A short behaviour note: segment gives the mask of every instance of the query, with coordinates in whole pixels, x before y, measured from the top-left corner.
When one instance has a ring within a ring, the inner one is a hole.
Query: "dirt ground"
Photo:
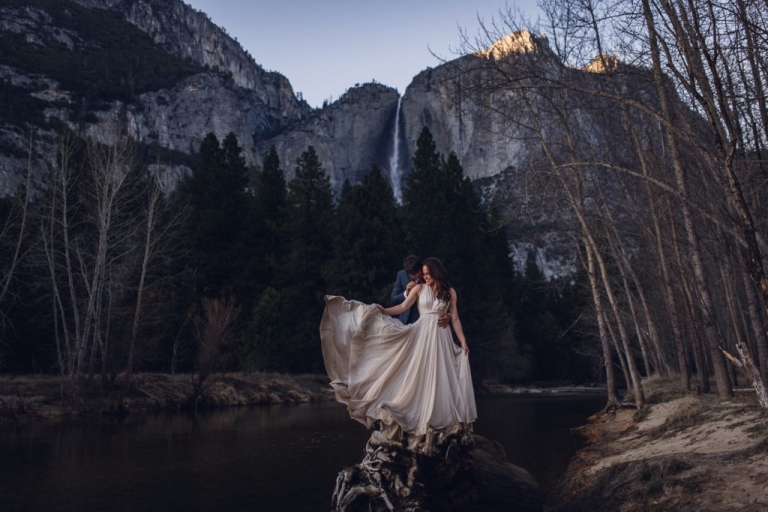
[[[751,390],[738,390],[734,399],[721,402],[715,395],[687,396],[675,391],[677,383],[650,379],[645,384],[649,407],[639,413],[633,409],[622,409],[613,414],[599,413],[581,431],[588,439],[589,445],[580,451],[571,463],[557,502],[550,505],[550,510],[567,511],[768,511],[768,412],[759,407]]]

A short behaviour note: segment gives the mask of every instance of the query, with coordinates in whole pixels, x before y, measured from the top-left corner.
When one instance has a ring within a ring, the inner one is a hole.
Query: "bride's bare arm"
[[[452,287],[450,291],[451,295],[451,299],[449,309],[451,317],[451,324],[461,344],[462,349],[465,354],[469,354],[469,350],[458,313],[457,306],[457,295],[454,289]]]
[[[413,287],[408,293],[406,300],[400,304],[389,308],[385,308],[380,305],[376,305],[383,314],[392,315],[399,315],[409,309],[417,300],[423,285],[420,284]]]

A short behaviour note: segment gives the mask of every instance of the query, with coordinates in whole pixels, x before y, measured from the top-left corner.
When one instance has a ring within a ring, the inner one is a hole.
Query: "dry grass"
[[[61,383],[62,381],[59,377],[42,375],[22,375],[20,376],[0,376],[0,396],[52,396],[60,394]]]
[[[15,397],[5,398],[0,398],[0,418],[7,418],[13,420],[15,420],[23,417],[35,415],[35,406],[28,404],[26,400]]]
[[[50,418],[97,413],[107,413],[118,409],[114,401],[121,393],[120,385],[124,380],[122,375],[115,380],[115,385],[106,393],[98,382],[91,389],[72,394],[64,394],[65,382],[62,378],[47,376],[0,376],[0,421],[39,417]],[[280,403],[295,403],[330,400],[334,397],[325,375],[292,375],[268,373],[227,373],[210,376],[210,383],[198,406],[209,407],[222,407]],[[133,375],[133,386],[126,394],[121,408],[122,412],[185,408],[189,404],[194,392],[194,382],[192,374],[177,375],[146,373]]]
[[[612,415],[601,415],[583,429],[591,444],[580,451],[572,462],[562,486],[560,498],[550,509],[563,511],[590,510],[640,511],[653,510],[768,510],[768,496],[764,491],[764,482],[768,480],[768,412],[758,407],[747,391],[738,394],[735,399],[723,401],[713,395],[699,396],[687,395],[679,391],[679,382],[653,379],[646,387],[652,405],[636,414],[621,410]]]
[[[651,510],[643,508],[638,502],[646,503],[650,500],[663,494],[667,485],[687,486],[692,489],[700,484],[687,478],[681,478],[677,476],[693,467],[682,459],[674,458],[639,461],[631,461],[615,465],[605,469],[591,479],[588,484],[582,480],[583,492],[575,493],[567,502],[553,508],[560,511],[611,510]]]

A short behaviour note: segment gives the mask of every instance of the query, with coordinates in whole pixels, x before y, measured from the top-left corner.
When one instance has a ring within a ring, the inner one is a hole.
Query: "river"
[[[369,431],[349,418],[343,405],[331,401],[313,404],[261,406],[208,410],[194,418],[184,413],[163,413],[131,416],[122,420],[91,418],[57,422],[28,422],[0,426],[0,511],[260,511],[269,512],[328,511],[337,472],[361,459]],[[603,395],[538,395],[499,395],[478,397],[477,433],[502,443],[510,461],[529,470],[546,491],[553,489],[582,440],[570,429],[586,423],[586,418],[604,405]]]

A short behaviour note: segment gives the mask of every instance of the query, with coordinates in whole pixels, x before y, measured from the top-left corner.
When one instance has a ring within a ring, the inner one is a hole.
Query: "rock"
[[[201,73],[182,80],[172,88],[144,94],[134,104],[126,105],[125,115],[131,133],[136,140],[151,145],[156,145],[192,155],[199,150],[200,143],[207,133],[213,133],[222,141],[230,131],[235,133],[243,150],[243,155],[248,165],[257,166],[261,164],[261,155],[254,141],[265,136],[286,121],[281,113],[273,111],[249,90],[237,87],[220,75],[213,73]],[[104,120],[118,116],[124,106],[117,101],[111,110],[99,115]],[[101,131],[100,124],[89,125],[88,133],[97,137]]]
[[[537,482],[527,471],[508,462],[502,446],[497,443],[473,434],[460,425],[442,432],[433,432],[422,438],[407,437],[401,441],[389,439],[378,431],[374,431],[366,446],[366,454],[360,463],[339,473],[332,500],[332,510],[340,512],[375,511],[448,512],[538,511],[542,510],[543,504]]]
[[[503,116],[507,109],[521,111],[520,100],[513,95],[499,95],[491,100],[493,109],[481,108],[467,100],[469,91],[475,81],[482,79],[486,71],[486,55],[467,55],[419,73],[407,87],[402,102],[402,116],[404,120],[404,150],[407,155],[413,155],[419,135],[424,125],[430,129],[438,150],[446,155],[452,151],[456,152],[468,176],[472,179],[495,176],[505,170],[525,168],[539,152],[539,145],[520,139],[520,129]],[[498,53],[497,47],[505,47],[504,58],[513,61],[517,59],[534,59],[541,62],[542,69],[546,67],[548,59],[554,58],[544,39],[533,36],[529,31],[519,31],[499,40],[488,52]],[[402,163],[409,169],[411,159],[407,159]],[[518,43],[514,46],[509,40],[513,40]]]
[[[289,81],[279,73],[263,70],[239,44],[205,15],[180,0],[76,0],[84,8],[115,11],[129,24],[145,32],[163,50],[179,58],[202,66],[201,73],[181,79],[171,87],[138,95],[128,104],[117,101],[105,102],[87,116],[88,122],[73,118],[70,111],[80,109],[73,101],[82,91],[66,91],[59,82],[60,77],[42,75],[0,64],[0,81],[25,89],[34,98],[51,105],[45,112],[45,120],[63,122],[79,134],[101,137],[106,123],[116,118],[127,121],[130,134],[139,142],[188,154],[196,154],[203,138],[211,131],[221,140],[231,131],[236,134],[248,166],[258,167],[261,163],[261,149],[256,145],[308,116],[314,110],[295,94]],[[103,43],[87,31],[80,32],[57,25],[58,20],[43,7],[0,7],[0,33],[22,34],[29,43],[41,47],[62,47],[74,53],[87,46],[98,47]],[[14,131],[27,132],[26,128],[9,125],[0,118],[0,197],[14,192],[20,181],[20,170],[24,169],[26,144],[18,143]],[[37,153],[50,157],[55,152],[50,141],[35,143]],[[45,139],[52,139],[53,129],[41,125],[39,132]],[[174,173],[180,176],[190,171],[186,168]],[[166,182],[163,190],[173,189],[172,183]],[[46,167],[42,159],[34,166]],[[178,167],[180,162],[170,162]]]
[[[312,108],[296,97],[289,81],[281,74],[264,70],[226,31],[211,21],[208,15],[179,0],[75,0],[80,4],[89,8],[107,9],[118,12],[127,21],[149,35],[160,46],[181,59],[190,59],[196,63],[231,74],[235,86],[252,92],[257,100],[273,113],[278,113],[288,122],[304,117]]]
[[[402,96],[394,89],[377,83],[352,87],[338,100],[317,110],[308,106],[280,73],[264,70],[239,43],[199,11],[180,0],[74,0],[87,9],[108,10],[123,30],[138,28],[166,52],[200,66],[200,73],[162,82],[164,89],[132,95],[130,103],[104,100],[97,108],[75,104],[83,91],[67,91],[59,81],[64,79],[16,69],[0,61],[0,82],[14,86],[14,94],[29,94],[41,127],[34,143],[35,182],[48,173],[54,152],[52,126],[64,122],[75,132],[99,137],[111,118],[127,122],[131,135],[146,146],[171,150],[162,164],[171,171],[163,174],[163,191],[173,190],[174,180],[190,172],[188,155],[195,155],[206,133],[213,132],[221,140],[231,131],[237,136],[247,165],[257,169],[270,146],[275,145],[288,181],[294,176],[296,158],[313,145],[337,195],[346,179],[358,184],[376,163],[385,173],[397,166],[396,184],[410,171],[418,135],[425,125],[431,130],[437,149],[445,155],[455,150],[467,176],[471,178],[487,204],[495,200],[506,218],[515,220],[507,234],[520,271],[530,254],[548,278],[573,274],[577,262],[570,233],[573,218],[562,198],[552,198],[544,185],[529,178],[546,165],[539,145],[521,126],[530,125],[530,119],[509,120],[524,111],[519,93],[503,83],[483,107],[468,100],[474,83],[485,83],[495,65],[531,70],[531,88],[562,67],[545,39],[522,30],[502,37],[487,50],[460,57],[417,74]],[[0,7],[0,33],[23,37],[35,46],[65,48],[72,52],[102,44],[90,30],[78,31],[42,4],[35,7]],[[608,142],[621,118],[597,98],[572,93],[567,100],[578,122],[574,135],[595,148],[612,148]],[[0,197],[16,193],[26,167],[29,129],[0,118]],[[603,71],[593,64],[586,69],[567,68],[566,72],[589,88],[608,87]],[[540,119],[555,141],[562,137],[561,123],[554,117]],[[626,86],[643,94],[642,71],[625,74]],[[546,100],[533,95],[530,108],[540,112],[551,111]],[[626,163],[631,156],[620,154],[599,155],[602,159]],[[390,164],[397,130],[397,165]],[[604,191],[609,200],[614,194],[609,176]],[[612,62],[612,72],[620,66]]]
[[[271,145],[275,145],[288,181],[295,175],[295,161],[310,145],[314,147],[327,174],[330,178],[332,189],[338,192],[347,178],[352,183],[360,183],[375,163],[385,172],[389,169],[389,158],[393,145],[392,135],[399,95],[395,89],[378,84],[369,83],[350,89],[340,98],[274,138],[267,139],[260,144],[263,154]]]

